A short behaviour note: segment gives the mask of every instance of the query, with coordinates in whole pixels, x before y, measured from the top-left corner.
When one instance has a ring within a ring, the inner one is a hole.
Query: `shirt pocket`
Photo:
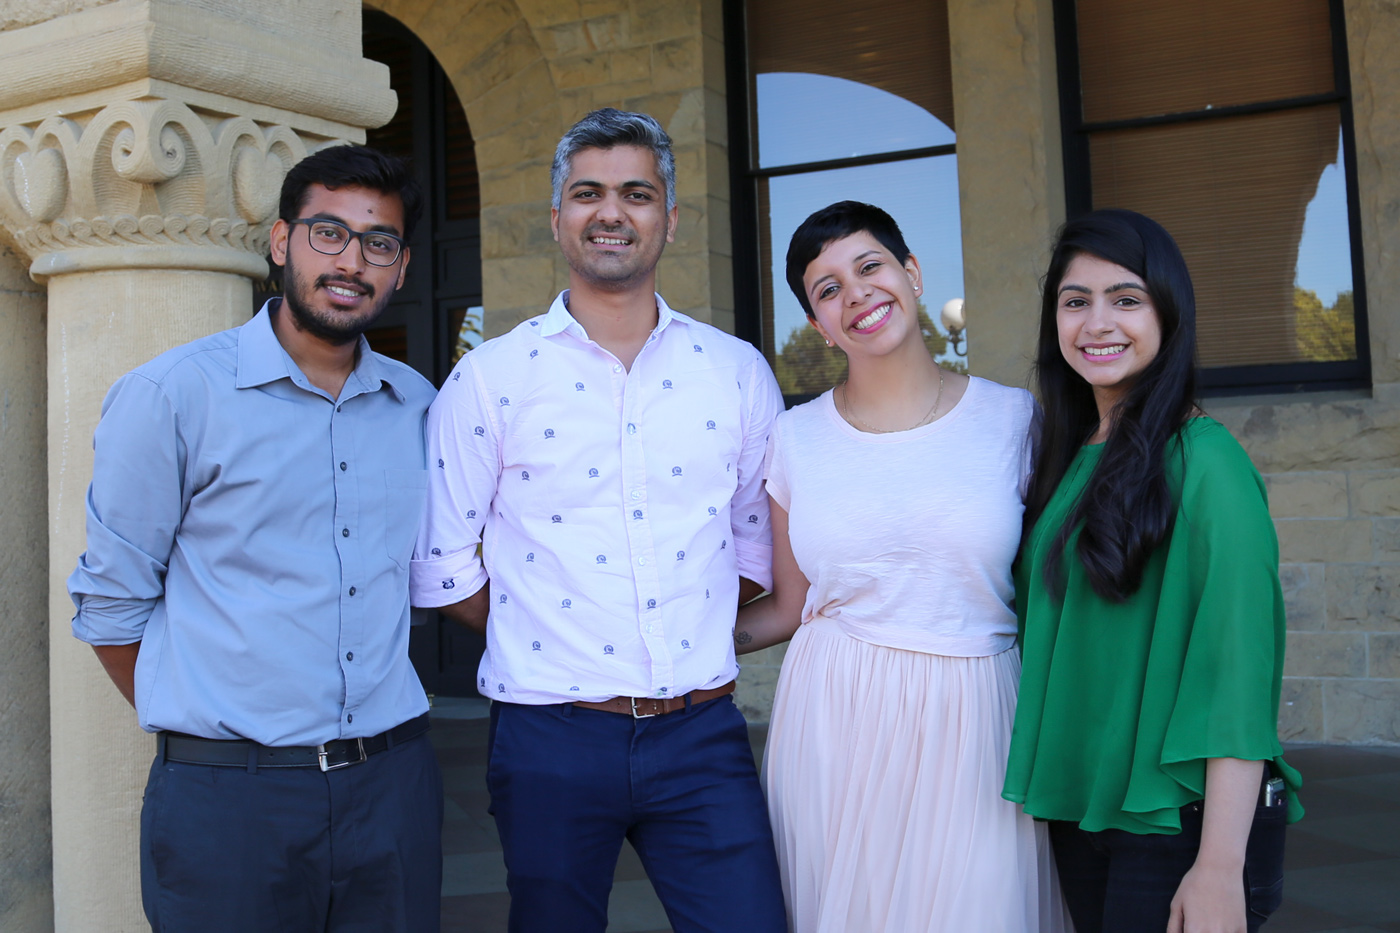
[[[385,469],[385,532],[384,537],[387,554],[401,570],[408,568],[425,509],[427,485],[427,471],[420,469]]]

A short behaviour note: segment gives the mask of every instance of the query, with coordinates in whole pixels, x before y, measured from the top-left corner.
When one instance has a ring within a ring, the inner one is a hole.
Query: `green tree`
[[[787,395],[816,394],[823,392],[845,379],[847,374],[847,361],[844,353],[836,348],[828,348],[819,332],[808,323],[792,329],[774,361],[774,372],[783,393]],[[934,325],[922,302],[918,306],[918,321],[926,346],[935,359],[947,351],[947,339]],[[942,364],[950,371],[966,372],[966,365],[961,360]]]
[[[1354,296],[1351,290],[1339,292],[1333,307],[1325,307],[1315,292],[1294,286],[1295,323],[1297,347],[1303,358],[1312,361],[1338,361],[1356,359]]]

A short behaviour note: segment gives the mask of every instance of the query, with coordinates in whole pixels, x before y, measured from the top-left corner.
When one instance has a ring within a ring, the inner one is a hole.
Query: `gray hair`
[[[557,146],[551,168],[552,206],[557,209],[561,206],[563,189],[569,173],[573,156],[579,151],[590,148],[609,149],[619,146],[635,146],[650,150],[656,159],[657,169],[665,188],[667,211],[676,205],[675,161],[671,139],[656,119],[647,114],[636,112],[625,112],[612,108],[603,108],[588,113],[564,135]]]

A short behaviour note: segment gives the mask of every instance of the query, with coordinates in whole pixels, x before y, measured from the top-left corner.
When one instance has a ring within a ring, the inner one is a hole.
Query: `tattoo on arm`
[[[753,640],[753,636],[746,631],[739,631],[734,633],[734,640],[737,645],[745,645],[749,643]]]

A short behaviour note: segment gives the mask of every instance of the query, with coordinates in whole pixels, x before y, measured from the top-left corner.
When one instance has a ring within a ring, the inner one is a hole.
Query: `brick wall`
[[[1282,580],[1289,614],[1284,692],[1280,712],[1280,735],[1286,741],[1400,744],[1400,572],[1400,469],[1339,471],[1306,471],[1265,474],[1279,538]]]

